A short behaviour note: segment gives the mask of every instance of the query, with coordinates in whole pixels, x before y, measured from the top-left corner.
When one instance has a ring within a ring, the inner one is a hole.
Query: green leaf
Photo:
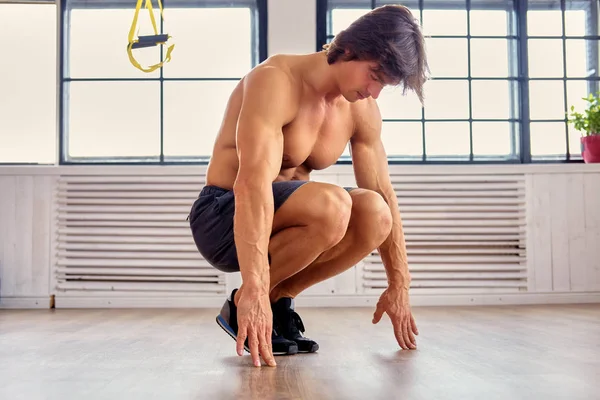
[[[573,125],[576,130],[580,131],[583,135],[600,134],[600,92],[598,92],[596,96],[591,93],[586,97],[581,99],[585,100],[588,104],[583,113],[575,111],[574,105],[570,105],[570,113],[567,117],[567,122]]]

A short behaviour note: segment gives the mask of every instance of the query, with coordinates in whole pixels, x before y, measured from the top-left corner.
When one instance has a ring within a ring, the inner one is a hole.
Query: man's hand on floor
[[[411,312],[408,291],[404,288],[389,286],[382,294],[377,304],[372,323],[377,324],[385,311],[390,318],[394,329],[394,333],[400,347],[405,350],[412,349],[416,349],[416,340],[414,335],[418,335],[418,330]]]
[[[242,355],[244,350],[244,343],[247,337],[250,351],[253,362],[256,367],[261,367],[260,356],[270,366],[277,366],[272,353],[272,329],[273,321],[271,305],[268,293],[261,293],[251,290],[246,290],[241,293],[237,307],[238,328],[237,341],[237,351],[238,355]]]

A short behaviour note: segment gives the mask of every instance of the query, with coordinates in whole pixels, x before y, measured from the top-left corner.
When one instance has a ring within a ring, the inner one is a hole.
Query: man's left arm
[[[388,287],[379,300],[372,323],[377,323],[386,311],[394,326],[394,330],[399,343],[402,348],[415,348],[417,343],[412,334],[419,334],[411,312],[408,292],[411,280],[408,265],[405,238],[397,198],[390,179],[387,157],[381,138],[382,119],[377,105],[374,100],[370,99],[359,106],[360,111],[355,114],[355,128],[351,143],[351,152],[355,177],[358,187],[372,190],[380,194],[389,206],[393,222],[390,234],[378,249],[385,269],[388,282]]]

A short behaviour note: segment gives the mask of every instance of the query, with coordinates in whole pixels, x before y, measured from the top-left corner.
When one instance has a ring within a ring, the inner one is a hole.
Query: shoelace
[[[292,310],[291,315],[289,321],[289,329],[292,333],[296,334],[300,334],[300,332],[305,332],[305,328],[299,314]]]

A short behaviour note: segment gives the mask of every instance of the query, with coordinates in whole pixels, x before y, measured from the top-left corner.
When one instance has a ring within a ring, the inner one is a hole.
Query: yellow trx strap
[[[132,24],[129,33],[127,51],[130,61],[134,66],[144,72],[148,73],[162,67],[167,62],[171,61],[171,54],[175,44],[172,44],[168,47],[165,58],[162,62],[151,66],[147,68],[143,68],[137,61],[133,55],[132,50],[139,48],[152,47],[158,45],[164,45],[171,36],[167,34],[159,34],[153,12],[152,1],[150,0],[138,0]],[[155,35],[143,36],[139,36],[136,40],[134,37],[138,19],[139,12],[144,1],[145,1],[145,6],[149,11],[150,17]],[[160,9],[161,19],[164,20],[162,2],[158,0],[158,4]]]

